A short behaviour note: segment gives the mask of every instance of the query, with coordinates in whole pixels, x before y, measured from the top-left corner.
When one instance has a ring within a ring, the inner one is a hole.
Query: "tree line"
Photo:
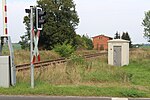
[[[76,34],[75,30],[76,30],[79,23],[79,18],[76,10],[76,6],[73,1],[74,0],[37,0],[37,5],[35,6],[41,7],[47,13],[45,17],[46,21],[46,22],[42,31],[41,32],[39,42],[39,46],[41,49],[52,50],[55,46],[56,45],[68,44],[72,46],[75,49],[85,48],[86,49],[92,49],[93,47],[92,39],[85,35],[81,36],[77,34]],[[24,21],[23,22],[25,25],[26,30],[25,35],[21,36],[21,41],[19,41],[20,46],[21,44],[22,49],[29,49],[30,39],[30,22],[29,15],[28,15],[24,17]],[[143,20],[142,24],[144,27],[144,37],[148,39],[149,43],[150,41],[150,11],[146,12],[145,13],[145,17]],[[116,38],[114,39],[120,38],[131,41],[130,42],[130,47],[132,47],[132,44],[131,39],[128,33],[129,32],[123,32],[122,36],[119,35],[117,31],[114,38]]]
[[[41,32],[39,42],[39,46],[41,49],[52,50],[55,46],[59,44],[62,45],[63,43],[71,45],[74,49],[83,48],[88,49],[92,49],[93,46],[92,41],[89,37],[84,35],[82,36],[78,35],[75,31],[79,23],[79,18],[76,10],[76,6],[73,1],[74,0],[38,0],[36,6],[40,7],[44,10],[42,11],[46,11],[46,17],[45,15],[46,22],[43,27],[43,29]],[[30,29],[29,16],[30,15],[26,16],[25,15],[23,23],[25,24],[27,32],[26,30],[25,35],[21,36],[21,41],[19,42],[21,45],[22,49],[27,49],[29,48],[30,38]]]
[[[132,42],[128,32],[123,32],[121,37],[120,35],[117,31],[114,37],[114,39],[119,39],[128,40],[129,42],[129,47],[132,48]]]

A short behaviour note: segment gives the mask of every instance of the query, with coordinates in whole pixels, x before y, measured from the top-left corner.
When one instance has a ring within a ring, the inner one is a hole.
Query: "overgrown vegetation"
[[[26,63],[30,63],[30,51],[28,50],[23,50],[20,48],[19,50],[18,46],[13,46],[14,48],[14,55],[15,59],[14,57],[15,65],[17,65]],[[42,51],[38,51],[40,52],[40,56],[42,61],[54,59],[57,59],[61,57],[60,55],[53,51],[49,51],[43,50]],[[2,56],[3,55],[7,56],[5,55],[11,55],[9,54],[8,45],[7,45],[5,46],[4,47],[2,52]]]
[[[119,67],[111,66],[107,64],[107,56],[105,55],[102,56],[97,58],[91,59],[86,59],[82,57],[78,54],[79,55],[72,54],[66,64],[55,65],[47,67],[41,67],[40,69],[36,69],[35,72],[35,89],[30,89],[30,71],[18,72],[17,75],[17,83],[16,87],[11,87],[10,89],[6,89],[0,88],[0,94],[13,94],[18,95],[16,94],[23,95],[23,94],[30,95],[30,94],[37,95],[48,95],[81,96],[101,96],[134,97],[150,97],[150,72],[149,74],[150,68],[150,61],[149,63],[150,55],[150,49],[132,49],[130,52],[130,64],[127,66]]]
[[[60,44],[55,46],[54,49],[55,53],[56,52],[63,57],[68,57],[75,51],[73,47],[71,45],[64,43],[62,44],[64,45],[60,45]]]

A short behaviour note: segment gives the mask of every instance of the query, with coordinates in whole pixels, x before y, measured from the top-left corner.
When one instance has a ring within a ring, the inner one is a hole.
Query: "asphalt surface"
[[[0,100],[150,100],[150,98],[117,98],[103,97],[77,97],[65,96],[67,97],[63,96],[0,96]]]

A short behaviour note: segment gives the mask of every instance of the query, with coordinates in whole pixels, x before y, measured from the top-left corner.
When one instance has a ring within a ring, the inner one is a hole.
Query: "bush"
[[[54,51],[58,53],[63,57],[68,57],[75,51],[73,47],[71,45],[64,43],[65,44],[61,45],[60,44],[55,46],[54,49]]]

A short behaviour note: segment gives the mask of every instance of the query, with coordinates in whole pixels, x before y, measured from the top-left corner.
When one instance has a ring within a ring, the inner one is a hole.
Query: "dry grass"
[[[51,65],[46,67],[42,67],[38,69],[35,69],[35,80],[39,81],[43,81],[48,83],[57,85],[58,83],[59,85],[66,84],[84,84],[82,83],[89,84],[93,83],[97,84],[102,83],[107,83],[111,81],[113,82],[117,81],[119,82],[128,83],[130,79],[129,80],[129,75],[121,69],[117,68],[116,67],[107,65],[107,57],[105,56],[98,57],[93,59],[85,59],[81,57],[76,56],[77,58],[74,57],[66,63],[64,64],[55,65]],[[25,71],[22,73],[18,72],[17,76],[19,76],[18,80],[21,81],[21,80],[25,81],[29,81],[30,75],[30,71]],[[117,79],[112,79],[115,78]],[[21,78],[22,77],[24,78]]]
[[[132,86],[133,74],[134,71],[128,72],[129,67],[117,67],[111,66],[107,64],[107,56],[103,55],[103,56],[91,59],[86,59],[74,55],[74,56],[71,57],[71,60],[64,64],[55,65],[51,65],[46,67],[42,67],[38,69],[35,69],[35,80],[40,81],[42,81],[50,84],[59,85],[70,84],[93,85],[100,85],[109,86],[109,85],[113,86],[113,84],[117,86],[119,84],[127,84],[123,86]],[[144,60],[149,59],[150,54],[149,50],[145,49],[136,49],[138,50],[131,51],[130,54],[130,60],[131,62],[140,61]],[[18,82],[19,81],[29,81],[30,79],[30,71],[24,71],[26,72],[17,73]]]
[[[103,55],[103,56],[91,59],[86,59],[74,55],[74,56],[71,57],[71,60],[64,64],[55,65],[51,65],[46,67],[42,67],[38,69],[35,69],[35,80],[42,81],[52,84],[105,84],[110,83],[110,82],[115,84],[118,83],[128,84],[132,83],[133,74],[126,71],[129,69],[125,69],[129,67],[119,67],[111,66],[107,64],[107,56]],[[142,61],[150,58],[150,54],[149,50],[145,49],[138,49],[130,52],[130,60],[131,64],[133,62],[138,63],[138,61]],[[19,81],[23,80],[24,81],[28,81],[30,78],[30,74],[29,76],[30,71],[26,71],[22,73],[19,72],[17,75]],[[48,56],[48,51],[47,54]]]
[[[150,49],[138,48],[134,49],[131,49],[130,54],[130,59],[131,61],[134,60],[149,59],[150,59]]]
[[[15,63],[16,65],[20,64],[29,63],[30,61],[30,51],[24,50],[16,50],[14,53],[15,59]],[[55,59],[60,58],[60,56],[56,53],[53,51],[48,51],[44,50],[46,51],[40,51],[40,53],[41,61]]]
[[[78,73],[77,70],[72,69],[70,72],[70,68],[68,69],[66,65],[67,64],[60,64],[56,66],[55,65],[51,65],[46,67],[42,67],[37,69],[36,68],[34,73],[35,79],[36,81],[40,81],[45,82],[51,84],[56,84],[54,85],[61,84],[76,84],[80,81],[81,77],[80,74],[76,74]],[[30,71],[24,71],[22,72],[18,72],[17,75],[17,81],[20,82],[26,82],[30,81]]]

